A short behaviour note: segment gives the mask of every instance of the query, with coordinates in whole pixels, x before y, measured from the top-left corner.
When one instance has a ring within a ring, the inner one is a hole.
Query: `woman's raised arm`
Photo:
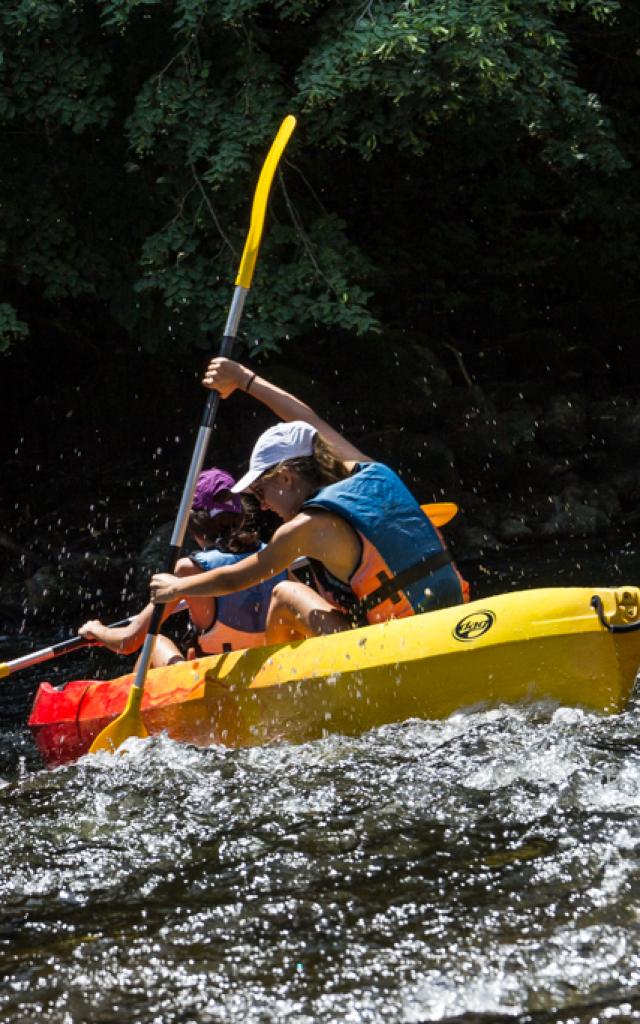
[[[203,379],[204,387],[217,390],[222,398],[226,398],[236,390],[242,390],[266,406],[280,419],[284,421],[301,420],[313,426],[331,446],[338,458],[345,463],[372,461],[324,420],[307,404],[237,362],[221,357],[216,357],[210,363]]]

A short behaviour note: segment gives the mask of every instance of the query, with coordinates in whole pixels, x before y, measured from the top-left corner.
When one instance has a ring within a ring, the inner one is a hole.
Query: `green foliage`
[[[609,247],[604,263],[615,273],[614,245],[637,274],[631,235],[614,243],[612,221],[625,233],[625,216],[605,215],[608,197],[621,197],[635,211],[638,202],[624,170],[634,159],[636,142],[615,129],[622,101],[592,71],[591,48],[609,50],[607,69],[626,65],[631,14],[613,0],[165,0],[16,0],[0,7],[0,124],[3,130],[3,168],[0,185],[5,273],[17,313],[3,305],[3,346],[24,335],[22,296],[37,294],[55,304],[89,295],[137,344],[201,347],[224,320],[248,222],[251,197],[262,159],[284,114],[294,112],[301,118],[272,197],[263,249],[244,323],[246,342],[269,349],[286,339],[323,329],[363,333],[431,311],[459,327],[484,304],[485,315],[519,308],[521,281],[543,279],[550,257],[560,268],[570,261],[576,226],[589,222]],[[550,219],[532,211],[553,209]],[[478,281],[479,259],[486,277]]]
[[[609,3],[543,2],[504,2],[500,0],[445,0],[399,4],[391,1],[365,5],[362,15],[349,23],[339,5],[333,5],[318,44],[301,64],[296,82],[306,110],[313,112],[312,132],[314,140],[331,139],[334,145],[354,147],[367,159],[381,146],[393,144],[422,156],[430,143],[429,128],[461,116],[473,124],[499,105],[505,126],[512,121],[540,144],[542,159],[570,167],[581,159],[610,171],[624,166],[597,99],[576,84],[567,38],[556,23],[558,16],[573,13],[580,5],[600,19],[611,15],[617,5]]]
[[[113,111],[113,101],[108,92],[109,63],[95,50],[86,34],[86,25],[80,18],[75,3],[57,3],[52,0],[22,0],[13,6],[3,5],[0,18],[5,49],[2,65],[2,95],[0,99],[0,123],[28,126],[31,131],[46,130],[51,141],[63,126],[79,135],[92,128],[104,127]]]
[[[0,352],[6,351],[12,342],[27,337],[29,332],[27,324],[17,318],[15,311],[8,303],[0,303]]]

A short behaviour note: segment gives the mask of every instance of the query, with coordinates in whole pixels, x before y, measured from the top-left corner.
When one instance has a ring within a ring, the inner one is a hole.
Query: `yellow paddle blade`
[[[273,178],[280,158],[296,125],[296,118],[289,114],[283,121],[267,155],[260,174],[253,201],[250,225],[235,284],[247,289],[251,287],[252,280],[262,235],[268,198]]]
[[[113,753],[130,737],[147,738],[149,734],[142,720],[140,708],[143,692],[141,687],[131,686],[126,707],[122,714],[100,732],[89,748],[90,754],[102,751]]]
[[[10,669],[6,663],[2,663],[0,666],[0,679],[4,678],[10,674]]]
[[[434,526],[438,527],[446,524],[454,518],[458,511],[458,506],[452,502],[441,502],[443,503],[421,504],[421,509],[430,520]]]

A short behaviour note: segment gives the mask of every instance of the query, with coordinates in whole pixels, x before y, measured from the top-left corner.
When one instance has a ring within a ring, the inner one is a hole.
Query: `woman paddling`
[[[226,397],[239,388],[271,409],[282,421],[262,434],[253,450],[248,471],[231,490],[235,493],[251,490],[264,508],[274,511],[284,522],[264,549],[234,565],[183,579],[162,572],[151,579],[151,596],[154,604],[202,596],[220,597],[275,577],[302,556],[309,559],[319,590],[287,579],[274,587],[267,618],[266,637],[268,644],[327,633],[456,604],[467,599],[467,589],[439,535],[399,477],[388,467],[372,461],[319,417],[309,406],[237,363],[220,357],[211,361],[202,383]]]
[[[185,580],[217,568],[237,564],[263,547],[257,533],[247,521],[241,499],[230,491],[235,482],[231,475],[218,468],[212,468],[201,473],[198,479],[189,521],[190,530],[201,550],[177,561],[176,576]],[[263,645],[265,641],[265,622],[272,590],[279,580],[285,578],[283,574],[227,596],[188,597],[187,601],[194,634],[194,649],[197,656]],[[151,602],[132,619],[127,627],[111,628],[96,620],[87,621],[78,631],[81,636],[96,640],[117,654],[128,655],[139,649],[148,631],[153,609]],[[173,640],[161,634],[156,639],[151,667],[157,667],[185,659]],[[177,601],[168,606],[165,618],[175,611]]]

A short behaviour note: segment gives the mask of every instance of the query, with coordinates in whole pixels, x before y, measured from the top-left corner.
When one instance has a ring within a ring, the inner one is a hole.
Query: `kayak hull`
[[[463,707],[549,700],[611,714],[624,709],[640,666],[640,631],[610,632],[601,624],[591,603],[594,596],[600,597],[607,622],[632,627],[640,615],[640,592],[634,587],[617,588],[552,588],[511,593],[431,613],[295,643],[221,654],[148,672],[141,713],[149,735],[167,732],[173,739],[198,745],[252,746],[277,741],[300,743],[332,733],[356,735],[384,724],[415,718],[440,719]],[[123,711],[134,675],[129,674],[109,681],[76,680],[59,689],[41,683],[28,722],[45,762],[51,766],[71,761],[86,753],[97,734]]]

